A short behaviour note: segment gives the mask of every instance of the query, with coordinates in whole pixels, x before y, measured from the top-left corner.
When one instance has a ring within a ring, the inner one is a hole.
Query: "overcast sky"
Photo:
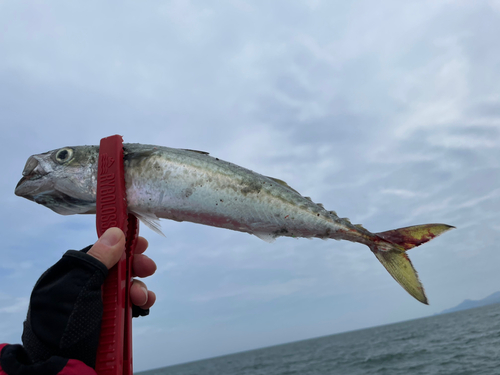
[[[62,216],[13,194],[28,156],[65,146],[96,144],[105,136],[121,133],[126,141],[202,150],[260,173],[282,179],[303,194],[374,232],[416,224],[440,222],[456,226],[455,230],[409,253],[426,289],[431,306],[418,303],[395,282],[365,246],[346,242],[281,238],[271,245],[247,234],[186,223],[161,220],[166,239],[142,226],[141,232],[150,242],[148,253],[158,264],[158,272],[147,282],[159,298],[150,316],[134,322],[134,358],[136,371],[344,331],[431,315],[469,299],[480,299],[500,289],[500,167],[500,1],[246,1],[242,0],[117,2],[0,1],[0,112],[3,176],[0,181],[1,236],[0,289],[0,342],[19,343],[30,292],[38,277],[69,248],[80,249],[96,240],[94,216]]]

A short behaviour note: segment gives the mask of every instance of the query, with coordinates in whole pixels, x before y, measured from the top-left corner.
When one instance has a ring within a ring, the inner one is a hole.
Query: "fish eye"
[[[60,163],[64,163],[70,160],[73,156],[73,150],[70,148],[62,148],[56,152],[55,157],[56,161]]]

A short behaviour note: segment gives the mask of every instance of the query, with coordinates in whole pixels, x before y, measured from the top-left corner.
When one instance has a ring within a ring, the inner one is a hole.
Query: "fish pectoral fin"
[[[419,301],[425,304],[429,304],[422,284],[419,279],[416,271],[404,250],[391,249],[387,251],[374,249],[373,252],[377,258],[396,281],[411,295]]]
[[[155,232],[165,237],[166,237],[162,231],[161,230],[161,226],[159,218],[154,214],[149,212],[145,212],[131,211],[135,216],[149,228]]]

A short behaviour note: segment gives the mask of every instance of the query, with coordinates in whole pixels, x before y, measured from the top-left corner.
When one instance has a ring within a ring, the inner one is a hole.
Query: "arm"
[[[88,247],[81,251],[70,250],[53,266],[47,270],[37,282],[32,293],[27,319],[24,324],[23,340],[24,348],[19,345],[9,345],[2,349],[0,360],[1,368],[9,374],[64,374],[63,369],[71,365],[79,365],[78,373],[95,374],[92,368],[95,363],[102,313],[101,287],[107,275],[107,271],[120,259],[125,247],[125,238],[121,230],[111,227],[92,247]],[[131,300],[134,305],[134,316],[147,315],[156,298],[154,293],[148,290],[143,282],[135,279],[131,289]],[[133,265],[134,274],[140,277],[151,276],[157,268],[154,262],[143,254],[147,247],[147,241],[143,238],[139,238]]]

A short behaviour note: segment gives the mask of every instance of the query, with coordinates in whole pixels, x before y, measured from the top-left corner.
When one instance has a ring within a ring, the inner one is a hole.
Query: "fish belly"
[[[264,239],[272,239],[280,236],[334,238],[346,231],[337,217],[299,194],[292,189],[279,183],[272,179],[223,161],[204,155],[186,154],[176,150],[173,152],[159,152],[146,158],[136,158],[131,160],[126,167],[127,197],[130,208],[140,214],[153,214],[157,217],[180,221],[187,221],[254,234]]]

